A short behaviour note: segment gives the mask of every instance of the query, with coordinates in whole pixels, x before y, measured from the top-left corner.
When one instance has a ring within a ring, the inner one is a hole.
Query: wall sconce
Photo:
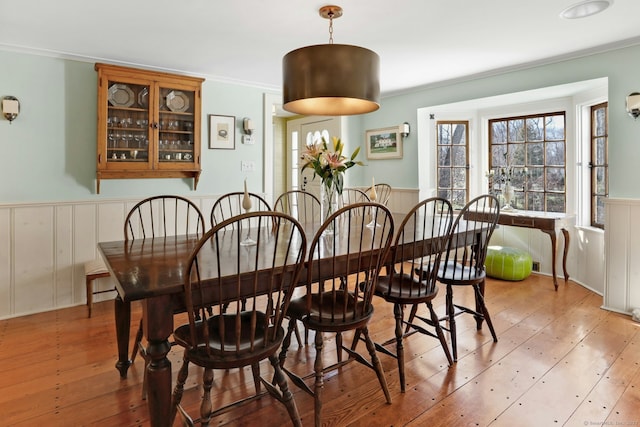
[[[243,144],[254,144],[254,140],[252,136],[253,131],[255,130],[255,126],[253,122],[250,118],[244,118],[243,121],[243,130],[245,134],[242,139]]]
[[[626,110],[629,115],[635,119],[637,119],[640,115],[640,93],[635,92],[628,95],[626,99]]]
[[[252,134],[255,128],[255,127],[252,120],[248,118],[244,118],[243,123],[243,129],[245,133],[245,134],[250,135]]]
[[[410,126],[408,122],[405,122],[400,125],[399,124],[399,129],[400,133],[403,138],[407,138],[409,136],[410,132]]]
[[[2,112],[5,118],[11,122],[19,115],[20,109],[20,105],[19,101],[16,97],[12,96],[6,96],[2,98]]]

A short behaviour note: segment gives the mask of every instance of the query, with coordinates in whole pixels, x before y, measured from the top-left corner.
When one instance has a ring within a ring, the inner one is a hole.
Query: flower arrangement
[[[311,167],[314,172],[314,179],[317,175],[321,178],[323,185],[327,189],[331,189],[334,184],[338,194],[342,194],[344,182],[343,173],[348,169],[356,165],[364,165],[361,161],[354,161],[360,150],[359,146],[348,159],[343,153],[344,145],[338,137],[332,137],[332,150],[330,150],[326,139],[323,137],[320,143],[308,144],[301,157],[304,163],[301,170]]]
[[[501,185],[504,184],[510,185],[513,178],[518,177],[524,177],[528,176],[528,167],[520,168],[514,168],[511,161],[513,159],[507,159],[507,153],[504,154],[506,167],[498,167],[485,172],[485,177],[488,178],[490,183],[496,182]]]
[[[515,195],[511,182],[514,178],[523,178],[525,181],[528,176],[528,167],[518,168],[513,167],[512,162],[512,158],[507,158],[507,153],[504,153],[506,167],[499,167],[492,169],[485,173],[485,177],[489,180],[489,190],[490,194],[501,193],[506,204],[500,209],[507,210],[511,210],[515,209],[510,205]],[[498,185],[498,190],[493,185],[497,183]]]

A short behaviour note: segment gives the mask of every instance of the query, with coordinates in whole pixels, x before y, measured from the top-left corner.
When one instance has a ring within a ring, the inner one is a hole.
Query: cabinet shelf
[[[201,111],[201,88],[203,79],[172,74],[97,63],[94,67],[98,73],[97,193],[100,193],[100,180],[105,179],[163,178],[192,178],[195,190],[201,171],[200,147]],[[170,106],[184,111],[170,111],[166,105],[172,101]],[[185,103],[176,108],[176,97]]]
[[[192,115],[188,112],[176,112],[169,110],[161,110],[158,112],[162,115],[168,115],[185,116],[189,116]]]
[[[108,105],[109,110],[117,111],[130,112],[145,112],[148,110],[147,109],[136,107],[123,107]]]

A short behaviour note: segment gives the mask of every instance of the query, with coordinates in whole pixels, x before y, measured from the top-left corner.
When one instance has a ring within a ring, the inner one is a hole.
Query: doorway
[[[313,116],[309,117],[304,117],[287,121],[287,166],[287,190],[304,190],[320,198],[320,184],[321,182],[319,178],[314,179],[314,171],[310,167],[301,172],[302,163],[301,157],[305,150],[307,145],[320,143],[323,137],[329,143],[331,143],[331,135],[336,136],[340,136],[341,132],[341,121],[335,117],[322,117]]]
[[[340,136],[342,123],[339,117],[296,117],[282,109],[282,100],[281,95],[265,94],[263,100],[264,138],[263,193],[272,204],[283,191],[307,188],[319,197],[319,179],[313,180],[313,171],[305,171],[306,179],[300,176],[300,165],[299,158],[307,143],[307,136],[312,141],[314,136],[324,135]],[[286,176],[282,177],[282,168],[286,169]]]

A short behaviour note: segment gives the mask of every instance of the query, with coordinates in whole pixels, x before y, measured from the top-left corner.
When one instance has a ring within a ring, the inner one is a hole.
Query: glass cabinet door
[[[196,155],[194,150],[195,102],[195,91],[183,88],[170,88],[161,86],[159,90],[158,107],[158,145],[157,156],[161,168],[182,168],[187,163],[193,163]]]
[[[136,163],[141,167],[146,168],[149,161],[150,119],[149,103],[150,91],[150,85],[125,83],[109,80],[107,97],[108,103],[108,109],[106,121],[107,125],[107,163],[119,163],[123,166],[129,165],[134,168]]]
[[[193,189],[197,187],[199,177],[201,173],[200,157],[201,89],[204,79],[200,78],[98,63],[94,67],[98,73],[98,109],[96,191],[100,193],[100,182],[104,179],[163,178],[193,178]]]

